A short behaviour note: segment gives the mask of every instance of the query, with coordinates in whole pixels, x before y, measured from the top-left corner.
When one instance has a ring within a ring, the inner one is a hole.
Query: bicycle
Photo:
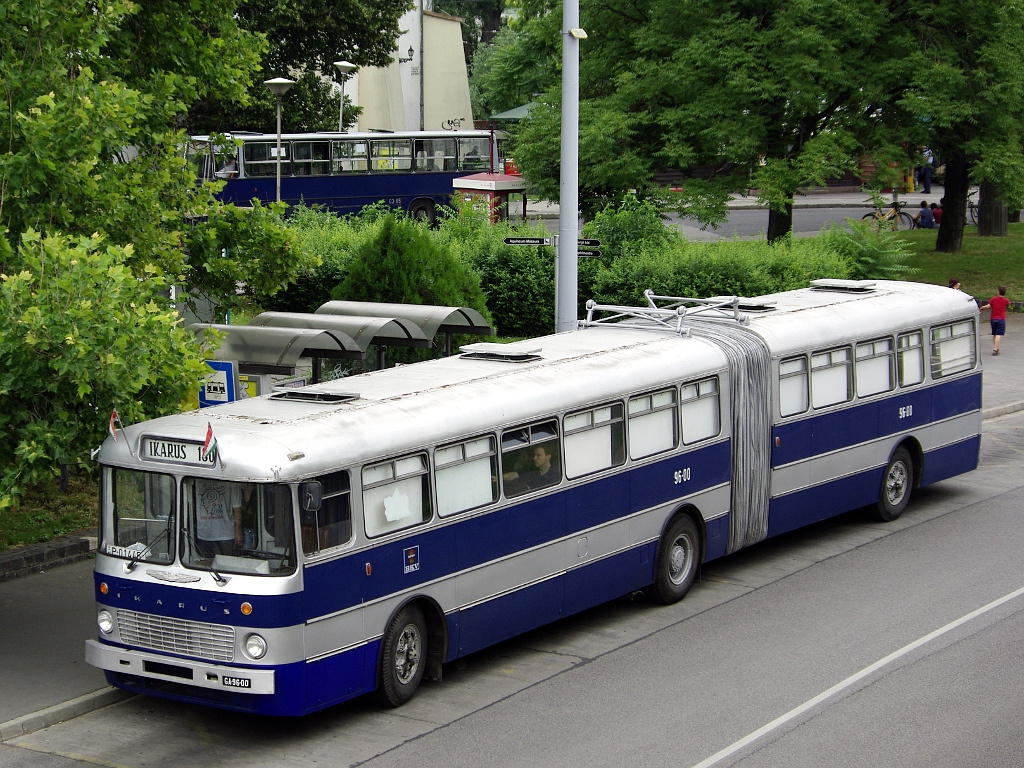
[[[874,211],[867,213],[862,217],[862,221],[871,221],[880,227],[884,225],[894,230],[910,230],[916,228],[916,222],[911,215],[903,211],[905,204],[894,200],[889,208],[876,207]]]
[[[975,198],[977,191],[976,190],[969,192],[968,199],[968,214],[970,218],[970,223],[973,225],[977,225],[979,220],[979,213],[978,204]]]

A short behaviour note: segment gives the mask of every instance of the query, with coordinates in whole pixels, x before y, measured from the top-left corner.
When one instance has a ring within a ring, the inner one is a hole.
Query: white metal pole
[[[341,92],[340,94],[339,117],[339,124],[338,131],[341,132],[343,131],[343,118],[344,96],[345,77],[343,75],[340,81]]]
[[[281,115],[282,97],[279,93],[276,98],[277,106],[276,119],[277,117],[277,134],[276,157],[276,201],[281,202],[281,157],[282,135],[282,126]]]
[[[559,222],[559,234],[556,253],[555,319],[556,332],[572,331],[577,325],[578,273],[578,220],[579,198],[578,184],[579,116],[579,40],[586,35],[579,27],[579,0],[563,0],[563,43],[561,139]]]

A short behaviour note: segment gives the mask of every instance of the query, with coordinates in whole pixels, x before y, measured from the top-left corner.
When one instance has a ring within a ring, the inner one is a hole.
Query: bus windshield
[[[283,484],[262,484],[203,478],[185,478],[182,485],[183,528],[181,562],[186,566],[223,572],[262,575],[287,575],[295,571],[294,525],[290,488]]]
[[[113,469],[104,486],[105,508],[110,516],[103,528],[105,533],[102,551],[110,555],[127,558],[134,562],[141,561],[153,563],[170,564],[174,559],[175,493],[174,477],[168,475],[125,469]]]

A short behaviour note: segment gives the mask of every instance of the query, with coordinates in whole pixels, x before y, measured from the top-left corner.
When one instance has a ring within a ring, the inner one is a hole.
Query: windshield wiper
[[[188,544],[188,551],[190,555],[189,567],[197,568],[203,570],[208,570],[213,576],[217,583],[222,585],[227,583],[228,579],[222,576],[213,566],[213,559],[207,567],[192,560],[192,554],[196,548],[194,540],[191,538],[190,529],[182,527],[181,532],[185,540],[181,542],[182,558],[182,562],[184,563],[185,544]]]
[[[152,551],[154,547],[167,537],[173,525],[173,517],[168,525],[159,535],[155,540],[137,553],[129,562],[126,566],[126,572],[132,572],[142,558]]]

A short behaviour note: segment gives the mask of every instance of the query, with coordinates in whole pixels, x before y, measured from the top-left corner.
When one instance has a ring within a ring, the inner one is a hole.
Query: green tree
[[[377,221],[375,234],[361,245],[348,266],[346,276],[332,293],[334,299],[450,306],[466,306],[479,310],[486,318],[488,314],[479,280],[474,272],[447,251],[438,247],[423,226],[399,214],[388,214]]]
[[[204,353],[166,298],[167,281],[152,267],[142,282],[126,265],[134,259],[131,249],[106,242],[103,237],[42,236],[31,230],[23,235],[17,256],[4,238],[0,238],[0,257],[7,266],[20,261],[18,268],[0,275],[0,429],[7,437],[0,444],[0,507],[12,505],[25,487],[51,477],[59,464],[87,462],[90,448],[98,446],[104,438],[111,410],[116,408],[123,422],[132,422],[176,411],[203,372]]]
[[[991,182],[1000,186],[1004,198],[1018,206],[1024,203],[1024,26],[1024,4],[1018,0],[971,0],[964,2],[945,1],[908,8],[904,33],[916,44],[906,63],[909,68],[906,91],[887,119],[909,118],[925,131],[920,143],[929,145],[945,164],[945,198],[944,213],[937,238],[936,251],[956,252],[961,249],[969,187],[973,183]]]
[[[868,152],[881,170],[871,183],[887,186],[898,172],[920,162],[920,146],[931,146],[946,163],[947,206],[955,212],[939,231],[938,248],[958,249],[969,182],[999,181],[1008,200],[1024,200],[1021,141],[1024,76],[1024,32],[1020,0],[943,0],[921,4],[882,0],[684,0],[635,0],[629,3],[583,0],[581,26],[595,32],[581,44],[580,172],[581,204],[586,216],[630,190],[661,197],[666,205],[710,223],[723,218],[726,195],[753,188],[770,208],[768,238],[774,240],[791,231],[793,197],[803,185],[818,185],[855,167],[858,159]],[[535,109],[517,137],[516,160],[541,197],[557,196],[560,76],[553,66],[541,108]],[[522,1],[524,25],[559,40],[551,18],[561,18],[558,4]],[[683,194],[665,195],[663,184],[668,177],[682,182]]]
[[[276,120],[276,100],[263,84],[264,79],[287,77],[298,81],[287,95],[288,108],[282,111],[282,126],[285,131],[335,130],[337,126],[338,98],[331,81],[338,76],[332,62],[345,59],[359,66],[386,66],[393,60],[401,16],[413,6],[412,0],[248,0],[238,9],[237,24],[250,34],[267,39],[268,45],[260,61],[257,79],[246,81],[246,94],[222,100],[213,94],[194,103],[188,112],[187,125],[191,133],[227,132],[232,130],[273,131]],[[347,125],[355,120],[357,112],[346,107],[345,114]]]
[[[234,302],[238,282],[254,282],[266,293],[291,281],[304,260],[288,240],[280,213],[257,209],[250,214],[214,202],[215,185],[198,187],[179,150],[184,136],[175,127],[191,101],[211,94],[239,98],[256,67],[262,42],[235,25],[238,0],[212,0],[201,7],[189,0],[139,4],[116,1],[98,5],[90,0],[13,0],[0,11],[0,83],[6,107],[0,125],[0,226],[4,231],[0,268],[5,280],[4,374],[15,372],[0,389],[0,409],[13,427],[33,434],[33,448],[20,448],[3,476],[1,494],[12,499],[27,478],[37,476],[39,462],[64,462],[96,445],[95,433],[80,427],[78,419],[94,419],[113,402],[125,403],[123,415],[134,420],[156,415],[178,405],[182,388],[195,386],[196,347],[186,345],[166,303],[153,292],[175,285],[215,292],[219,301]],[[125,364],[107,366],[118,374],[95,384],[84,359],[103,350],[127,351]],[[116,308],[86,293],[100,293],[105,279],[120,303]],[[19,390],[47,399],[29,409]],[[24,306],[32,290],[39,294],[37,311]],[[84,265],[92,262],[101,253],[102,265],[85,274]],[[78,290],[84,297],[80,305],[67,304]],[[178,359],[158,367],[160,354]],[[32,426],[22,425],[23,410],[32,417]],[[61,339],[74,347],[57,351]],[[153,316],[135,317],[139,307]],[[153,338],[136,335],[141,328]]]

